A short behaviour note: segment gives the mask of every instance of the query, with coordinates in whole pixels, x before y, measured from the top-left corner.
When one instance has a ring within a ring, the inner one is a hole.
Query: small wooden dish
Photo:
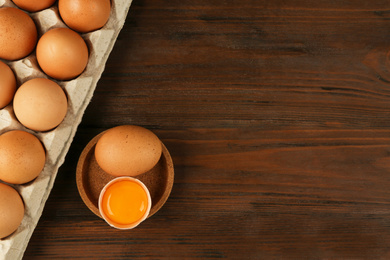
[[[115,178],[102,170],[97,163],[94,155],[95,147],[98,140],[104,132],[102,132],[91,140],[84,149],[80,156],[76,171],[76,179],[78,190],[83,201],[90,210],[99,217],[102,218],[99,212],[98,203],[100,193],[104,186],[111,180]],[[158,163],[149,171],[135,177],[145,184],[150,193],[152,201],[152,206],[148,218],[154,214],[164,205],[170,194],[173,185],[174,177],[174,169],[172,159],[165,145],[162,142],[162,155]]]

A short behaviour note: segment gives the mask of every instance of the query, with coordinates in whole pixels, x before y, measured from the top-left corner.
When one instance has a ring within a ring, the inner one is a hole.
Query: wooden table
[[[25,259],[191,259],[390,259],[390,7],[388,1],[380,0],[369,1],[245,0],[238,1],[194,0],[188,1],[134,0],[126,21],[64,163],[60,170],[42,216],[25,253]],[[161,210],[133,231],[119,231],[111,228],[89,210],[82,201],[78,193],[75,178],[77,160],[86,144],[101,131],[121,124],[133,124],[143,126],[155,132],[169,149],[175,165],[175,181],[171,195]]]

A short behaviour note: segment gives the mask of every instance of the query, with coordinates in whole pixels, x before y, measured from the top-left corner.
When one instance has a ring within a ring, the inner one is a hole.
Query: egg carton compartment
[[[84,112],[92,97],[98,81],[104,69],[105,64],[125,21],[127,14],[132,2],[131,0],[112,0],[110,17],[105,26],[98,30],[88,33],[80,34],[87,44],[89,51],[89,59],[85,71],[75,79],[67,81],[54,80],[43,73],[38,64],[35,54],[35,49],[28,57],[15,61],[1,60],[9,65],[16,77],[18,87],[25,82],[34,78],[48,78],[59,84],[64,90],[68,99],[68,111],[62,123],[53,130],[45,132],[38,132],[25,128],[17,119],[13,110],[12,103],[0,110],[0,134],[12,130],[23,130],[34,134],[43,144],[46,150],[46,163],[44,169],[36,179],[29,183],[20,185],[12,185],[21,195],[25,204],[25,215],[21,224],[14,233],[0,241],[0,259],[8,259],[12,260],[21,259],[42,213],[44,206],[52,188],[59,168],[63,163]],[[35,22],[38,32],[38,38],[51,29],[61,27],[66,27],[59,14],[57,2],[52,7],[35,13],[26,12]],[[0,0],[0,7],[13,7],[18,8],[11,0]]]

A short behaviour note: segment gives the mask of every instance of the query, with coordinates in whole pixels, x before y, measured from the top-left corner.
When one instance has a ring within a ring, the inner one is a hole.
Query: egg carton
[[[0,240],[0,259],[18,260],[22,258],[29,241],[42,213],[45,204],[53,186],[59,168],[63,163],[84,112],[92,97],[98,81],[104,69],[107,60],[127,16],[132,0],[112,0],[111,14],[109,20],[103,28],[89,33],[81,34],[89,49],[89,60],[85,70],[78,78],[68,81],[61,81],[55,80],[66,92],[68,99],[68,112],[62,123],[53,130],[45,132],[36,132],[28,129],[19,123],[13,112],[12,103],[6,107],[0,110],[0,134],[12,130],[20,129],[34,134],[43,144],[46,150],[46,163],[44,169],[34,181],[21,185],[12,185],[21,195],[25,204],[25,215],[19,228],[9,237]],[[31,79],[39,77],[48,78],[40,69],[34,52],[25,58],[15,61],[3,61],[11,67],[17,79],[18,86]],[[57,3],[53,6],[37,13],[28,13],[35,23],[37,27],[39,37],[52,28],[67,27],[60,18]],[[0,7],[16,7],[11,0],[0,0]]]

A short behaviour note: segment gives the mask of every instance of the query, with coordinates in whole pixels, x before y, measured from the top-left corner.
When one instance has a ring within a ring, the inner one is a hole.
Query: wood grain
[[[190,1],[134,0],[129,14],[64,164],[61,168],[42,217],[25,254],[25,259],[211,259],[215,258],[238,259],[386,259],[390,258],[390,114],[390,10],[387,1],[316,1],[298,0],[254,1],[248,0],[236,1],[196,0]],[[88,210],[78,194],[75,179],[77,160],[86,144],[98,133],[108,128],[123,124],[143,125],[157,134],[169,150],[175,166],[175,182],[169,199],[159,212],[131,232],[115,231]]]

